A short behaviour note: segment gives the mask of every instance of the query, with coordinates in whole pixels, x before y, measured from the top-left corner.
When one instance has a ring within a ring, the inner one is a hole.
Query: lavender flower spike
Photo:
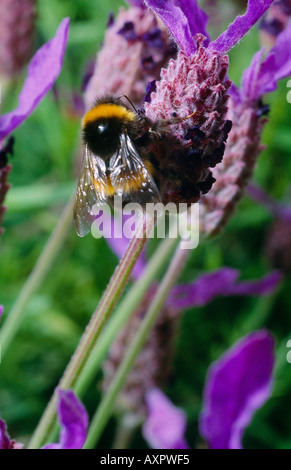
[[[239,341],[221,358],[211,366],[208,375],[204,395],[204,405],[200,420],[200,431],[212,449],[241,449],[243,432],[251,420],[255,411],[262,406],[269,397],[272,389],[272,374],[274,363],[274,341],[272,337],[267,331],[262,330],[251,334]]]
[[[148,416],[143,427],[143,435],[152,448],[159,449],[188,449],[188,447],[184,437],[186,426],[186,417],[184,411],[173,406],[169,399],[158,389],[155,388],[148,391],[146,398],[146,401],[148,409]]]
[[[215,180],[211,169],[221,162],[225,152],[227,140],[232,127],[232,114],[228,119],[227,110],[229,98],[228,92],[231,84],[227,77],[228,65],[228,58],[225,54],[243,37],[273,2],[273,0],[250,0],[246,14],[236,19],[232,25],[214,42],[209,42],[206,31],[206,17],[199,8],[195,0],[190,1],[178,0],[171,2],[164,0],[146,0],[146,2],[167,26],[180,47],[176,60],[170,60],[167,69],[162,69],[160,81],[156,83],[156,90],[151,95],[150,102],[145,103],[145,112],[147,117],[154,121],[161,119],[169,119],[173,116],[188,118],[171,126],[171,133],[166,144],[155,145],[158,154],[163,156],[159,161],[159,174],[155,174],[154,178],[160,190],[162,202],[166,204],[170,202],[175,204],[184,203],[190,204],[198,201],[200,197],[210,191]],[[175,175],[176,181],[171,180],[164,175]],[[197,15],[191,14],[191,8],[196,11]]]
[[[265,115],[266,108],[261,105],[262,94],[275,90],[278,80],[291,75],[291,54],[290,50],[291,32],[291,23],[283,32],[277,36],[275,45],[263,60],[264,50],[257,52],[254,57],[249,68],[244,73],[240,91],[234,86],[230,90],[231,97],[229,100],[227,118],[232,121],[233,125],[228,139],[223,161],[213,169],[213,175],[216,180],[211,191],[204,197],[201,206],[201,231],[208,236],[217,234],[225,224],[234,210],[243,193],[244,188],[252,175],[258,156],[264,147],[260,144],[263,127],[267,122]]]
[[[51,88],[58,76],[61,70],[67,41],[69,25],[69,18],[65,18],[61,23],[55,37],[48,42],[39,49],[34,56],[31,61],[28,68],[28,75],[21,92],[19,96],[19,100],[18,107],[14,110],[0,117],[0,142],[25,120],[33,111],[39,102]]]
[[[88,426],[89,422],[87,413],[83,405],[76,396],[72,390],[58,390],[58,415],[61,426],[61,429],[59,443],[47,444],[43,449],[81,449],[86,441]]]

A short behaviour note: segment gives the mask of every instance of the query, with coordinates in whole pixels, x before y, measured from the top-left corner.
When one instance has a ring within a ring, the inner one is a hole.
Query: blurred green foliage
[[[70,36],[62,73],[55,86],[58,98],[51,91],[34,113],[15,133],[16,143],[10,182],[12,186],[7,199],[8,210],[4,220],[5,232],[0,241],[1,273],[0,283],[1,301],[7,314],[15,301],[57,221],[62,207],[74,190],[76,184],[80,138],[79,119],[72,111],[72,94],[80,92],[83,77],[88,63],[96,54],[101,44],[109,11],[117,11],[122,2],[118,0],[37,0],[37,30],[35,49],[53,36],[61,19],[66,16],[71,16]],[[116,266],[117,259],[103,239],[96,240],[89,236],[83,239],[77,237],[72,227],[68,238],[41,288],[29,303],[24,322],[5,359],[0,365],[0,414],[7,422],[12,437],[24,442],[33,430]],[[270,298],[219,298],[205,307],[186,312],[183,316],[174,370],[166,391],[175,404],[186,408],[189,424],[187,438],[192,447],[201,443],[198,431],[198,418],[206,372],[212,361],[216,359],[240,337],[253,329],[264,327],[273,331],[277,342],[277,364],[274,394],[267,404],[257,413],[245,436],[245,447],[290,448],[291,443],[289,394],[291,390],[291,367],[286,360],[286,341],[291,338],[291,322],[290,277],[285,276],[279,291]],[[213,241],[200,246],[194,251],[182,276],[182,281],[192,281],[199,273],[225,266],[239,268],[243,279],[259,278],[271,269],[264,253],[264,244],[272,218],[264,208],[245,197],[224,233]],[[265,129],[263,140],[267,147],[261,155],[254,179],[278,200],[284,198],[289,184],[291,172],[290,141],[291,106],[286,99],[286,81],[282,81],[277,91],[266,99],[271,106],[270,121]],[[243,70],[259,46],[258,32],[255,28],[231,53],[230,77],[238,84]],[[12,109],[25,76],[25,72],[17,83],[7,87],[2,105],[2,112]],[[90,413],[94,411],[100,394],[98,384],[101,379],[101,372],[84,400]],[[116,422],[113,418],[99,445],[105,449],[111,446]],[[138,433],[133,444],[138,447],[146,446]]]

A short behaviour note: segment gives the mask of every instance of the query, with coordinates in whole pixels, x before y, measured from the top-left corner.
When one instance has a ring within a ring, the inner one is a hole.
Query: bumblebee
[[[153,122],[143,115],[129,109],[120,98],[106,96],[97,101],[91,110],[84,115],[82,122],[82,134],[84,151],[83,164],[78,184],[74,210],[74,222],[77,234],[82,237],[88,233],[96,216],[92,209],[95,204],[100,205],[104,203],[112,205],[114,196],[122,196],[122,205],[132,201],[138,203],[144,208],[146,203],[165,202],[160,191],[162,186],[158,177],[161,172],[160,161],[157,149],[162,148],[161,143],[170,124],[181,122],[190,117],[184,118],[174,117],[170,119]],[[165,179],[170,179],[167,175]]]
[[[84,151],[83,164],[78,184],[74,212],[74,223],[78,236],[84,236],[88,233],[95,218],[92,208],[96,204],[107,203],[111,204],[115,195],[121,196],[123,204],[130,202],[138,202],[143,208],[147,202],[157,202],[161,201],[160,193],[152,176],[153,169],[146,148],[151,132],[155,132],[149,120],[132,111],[118,98],[108,96],[98,100],[94,106],[84,117],[82,121],[82,134]]]

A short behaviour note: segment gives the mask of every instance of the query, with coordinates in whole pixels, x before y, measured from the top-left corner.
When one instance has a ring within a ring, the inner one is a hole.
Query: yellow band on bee
[[[138,192],[142,187],[146,180],[145,179],[143,174],[141,173],[137,173],[128,178],[123,180],[121,186],[124,194],[125,193]]]
[[[96,192],[99,193],[104,194],[106,197],[113,196],[116,192],[111,183],[110,178],[108,175],[107,178],[106,183],[102,180],[99,181],[94,178],[92,178],[93,184]]]
[[[120,180],[119,184],[117,184],[124,194],[134,192],[138,192],[143,185],[146,181],[145,176],[141,173],[137,173],[128,178],[124,178]],[[93,182],[95,190],[99,193],[103,194],[107,197],[113,196],[117,193],[111,182],[110,177],[108,174],[106,184],[103,180],[99,181],[93,178]]]
[[[84,128],[88,124],[100,119],[115,118],[123,120],[132,121],[136,118],[136,114],[121,105],[114,104],[108,103],[104,103],[96,106],[83,116],[82,125]]]

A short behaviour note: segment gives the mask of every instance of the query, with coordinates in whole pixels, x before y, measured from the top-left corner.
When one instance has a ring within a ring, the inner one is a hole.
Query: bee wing
[[[100,205],[106,201],[106,195],[105,191],[107,184],[106,168],[103,160],[99,157],[90,152],[87,146],[85,146],[84,159],[81,174],[79,178],[74,208],[74,223],[77,234],[81,237],[84,237],[90,230],[93,222],[96,216],[93,211],[93,207],[96,203]]]
[[[148,171],[140,156],[135,148],[133,143],[125,131],[121,134],[120,149],[110,160],[110,179],[112,185],[118,196],[127,193],[131,202],[136,202],[142,205],[151,202],[155,203],[161,201],[161,196],[152,177]]]

